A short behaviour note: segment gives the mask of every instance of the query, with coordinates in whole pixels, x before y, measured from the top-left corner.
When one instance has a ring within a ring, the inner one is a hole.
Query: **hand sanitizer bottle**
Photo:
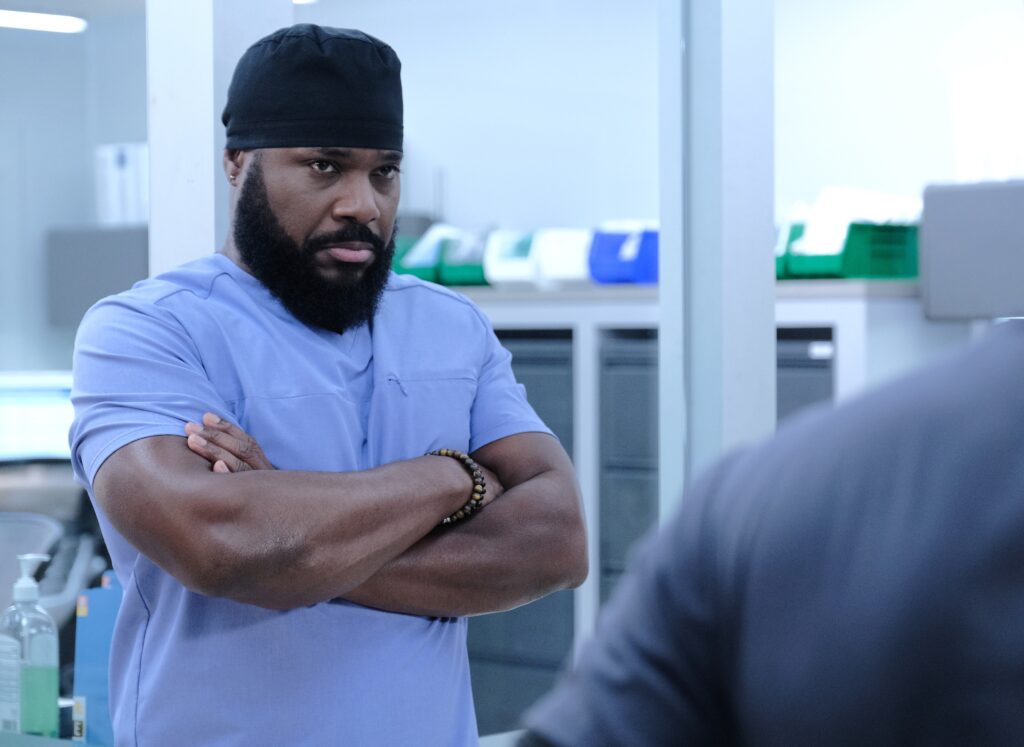
[[[20,641],[4,633],[0,633],[0,732],[20,733],[20,708],[21,646]]]
[[[46,611],[38,605],[39,591],[33,575],[39,562],[49,560],[49,556],[34,554],[18,555],[22,574],[14,586],[14,603],[6,611],[0,621],[0,636],[7,636],[20,642],[20,733],[54,737],[59,736],[58,685],[58,637],[55,623]]]

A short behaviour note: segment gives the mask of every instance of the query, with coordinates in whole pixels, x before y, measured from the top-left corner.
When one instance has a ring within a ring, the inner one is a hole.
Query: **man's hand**
[[[271,470],[276,469],[266,457],[258,442],[243,430],[211,412],[203,414],[202,425],[190,422],[185,427],[189,449],[209,462],[214,472],[226,474],[254,470]],[[483,506],[487,505],[501,495],[505,489],[496,474],[480,464],[487,485]]]
[[[187,442],[189,449],[211,463],[214,472],[223,473],[234,473],[252,470],[271,470],[276,469],[265,456],[261,447],[254,439],[242,430],[211,412],[206,412],[202,418],[202,425],[190,422],[185,425],[185,431],[188,435]]]

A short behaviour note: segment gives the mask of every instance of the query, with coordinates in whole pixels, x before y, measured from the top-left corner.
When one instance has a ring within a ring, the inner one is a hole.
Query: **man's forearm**
[[[587,574],[586,536],[578,487],[570,460],[555,438],[546,433],[524,432],[490,442],[473,453],[488,475],[488,496],[497,496],[509,485],[507,493],[470,520],[421,535],[376,566],[372,572],[338,594],[354,602],[390,611],[431,616],[460,616],[505,610],[528,602],[551,591],[579,584]],[[274,470],[252,439],[236,427],[222,423],[212,426],[218,449],[200,448],[190,440],[189,448],[223,470]],[[314,579],[317,584],[333,582],[329,579]]]
[[[522,605],[550,592],[578,585],[586,576],[586,538],[574,484],[561,474],[545,472],[511,489],[471,520],[452,527],[436,530],[383,567],[366,582],[344,596],[351,601],[379,609],[428,616],[460,616],[495,612]]]
[[[418,481],[426,477],[418,465],[402,462],[360,473],[265,472],[226,475],[221,479],[249,481],[247,501],[266,503],[265,510],[246,507],[243,517],[220,529],[232,536],[232,545],[241,552],[231,574],[224,574],[225,583],[219,591],[224,596],[264,606],[288,608],[326,600],[359,584],[430,531],[440,518],[461,505],[467,489],[447,490],[432,482],[426,492]],[[262,539],[282,535],[294,536],[301,555],[291,569],[285,558],[245,550]],[[458,504],[442,508],[445,494],[457,496]],[[288,511],[287,502],[298,504]],[[434,467],[437,463],[425,463],[422,467]],[[433,494],[424,500],[424,492]]]
[[[98,501],[112,524],[137,548],[195,592],[281,609],[325,601],[348,592],[429,533],[443,516],[461,506],[472,482],[453,460],[430,457],[398,462],[363,472],[331,473],[264,471],[215,475],[205,461],[188,451],[183,438],[154,436],[125,446],[107,460],[93,485]]]

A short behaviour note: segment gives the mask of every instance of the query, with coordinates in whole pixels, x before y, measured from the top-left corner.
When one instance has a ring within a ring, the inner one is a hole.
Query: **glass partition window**
[[[75,330],[85,308],[103,295],[123,289],[139,278],[139,259],[144,263],[147,178],[145,171],[146,109],[144,0],[119,0],[115,3],[75,3],[87,22],[81,33],[53,33],[0,27],[0,267],[0,371],[69,369]],[[118,241],[120,228],[127,226],[144,229],[126,256],[111,252],[109,238]],[[134,272],[124,275],[122,262],[129,254]],[[35,4],[25,10],[51,10]],[[107,233],[96,239],[101,227]]]

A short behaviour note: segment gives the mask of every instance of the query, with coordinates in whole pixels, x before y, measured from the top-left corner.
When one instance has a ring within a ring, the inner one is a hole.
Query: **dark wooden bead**
[[[483,502],[486,495],[486,481],[480,465],[466,453],[453,449],[444,448],[426,452],[430,455],[436,455],[450,457],[459,461],[471,476],[473,483],[473,489],[467,502],[460,510],[446,517],[441,521],[441,525],[449,525],[470,516],[483,508]]]

